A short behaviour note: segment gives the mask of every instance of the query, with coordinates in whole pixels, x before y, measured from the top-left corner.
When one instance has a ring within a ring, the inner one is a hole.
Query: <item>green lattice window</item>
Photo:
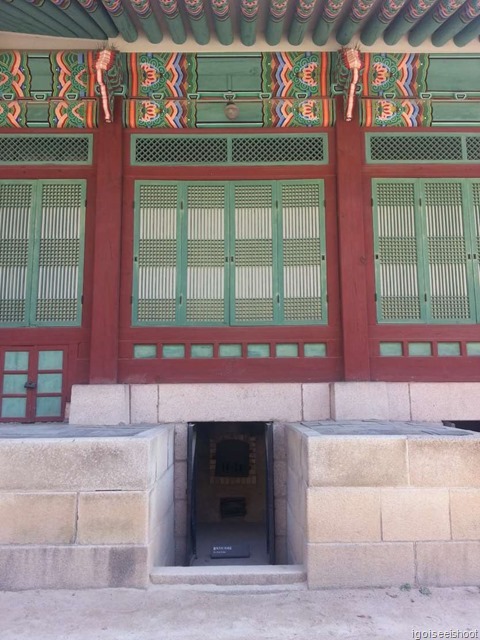
[[[380,322],[472,323],[480,321],[479,306],[480,298],[479,260],[480,251],[480,182],[464,179],[420,180],[414,179],[400,180],[373,180],[377,317]]]
[[[73,181],[60,180],[30,181],[0,181],[0,325],[29,326],[79,325],[81,321],[81,303],[84,239],[85,182],[81,180]]]
[[[139,181],[135,188],[135,233],[133,299],[133,322],[137,325],[241,325],[318,324],[326,322],[326,274],[323,193],[323,184],[319,181],[252,182],[167,182]]]

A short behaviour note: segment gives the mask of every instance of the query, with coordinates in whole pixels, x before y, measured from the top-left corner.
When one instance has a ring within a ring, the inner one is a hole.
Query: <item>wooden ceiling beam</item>
[[[211,0],[211,7],[214,19],[214,24],[218,39],[219,39],[220,43],[227,46],[233,43],[234,37],[230,9],[229,0]]]
[[[204,0],[185,0],[185,7],[191,29],[196,42],[201,45],[209,44],[210,39],[210,31],[205,12]]]
[[[441,26],[434,32],[431,39],[433,44],[436,46],[442,46],[449,40],[458,34],[477,17],[480,15],[480,0],[467,0],[467,2],[452,16]]]
[[[47,18],[47,20],[52,22],[52,26],[55,25],[60,25],[61,35],[69,37],[70,33],[75,37],[85,37],[83,30],[77,25],[75,21],[64,12],[53,4],[48,0],[25,0],[31,6],[33,5],[41,14]],[[53,27],[57,30],[57,26]]]
[[[240,35],[242,43],[246,46],[252,46],[256,40],[256,33],[259,5],[259,0],[241,0],[240,9]]]
[[[317,23],[314,29],[312,37],[314,43],[318,46],[322,46],[326,43],[347,0],[327,0],[323,6]]]
[[[54,29],[43,24],[28,14],[23,12],[15,7],[7,0],[2,0],[0,7],[0,24],[7,26],[17,33],[39,34],[53,36],[58,36],[58,33]]]
[[[289,43],[294,46],[300,45],[303,40],[316,5],[316,0],[297,0],[295,10],[290,27],[288,38]]]
[[[409,33],[408,42],[413,46],[418,46],[424,42],[433,32],[451,16],[464,4],[465,0],[440,0],[431,11],[418,22]]]
[[[14,22],[18,22],[19,27],[30,25],[32,29],[31,33],[37,33],[36,26],[40,25],[45,35],[62,36],[64,28],[58,23],[52,21],[49,17],[44,14],[34,5],[23,2],[19,3],[18,0],[6,0],[0,4],[0,15],[2,15],[2,20],[5,14],[9,15]],[[68,36],[76,37],[76,33],[70,30]]]
[[[408,0],[383,0],[382,4],[375,11],[368,19],[360,34],[360,38],[362,43],[367,46],[373,45],[376,41],[385,31],[396,16],[404,6]]]
[[[116,37],[119,32],[110,17],[108,13],[100,2],[100,0],[77,0],[82,7],[88,14],[91,19],[96,23],[109,38]]]
[[[466,45],[472,40],[476,38],[478,39],[480,35],[480,17],[477,17],[453,38],[454,45],[461,47]]]
[[[336,39],[339,44],[344,45],[349,44],[352,38],[357,31],[361,22],[363,22],[373,7],[376,0],[353,0],[353,4],[349,13],[342,21],[336,34]]]
[[[102,3],[109,16],[123,38],[127,42],[135,42],[138,38],[137,29],[126,12],[122,3],[121,0],[102,0]]]
[[[267,20],[265,36],[267,42],[270,46],[274,46],[278,44],[282,37],[288,1],[289,0],[270,0]]]
[[[421,3],[416,0],[410,0],[410,2],[396,17],[384,33],[384,40],[387,45],[395,45],[412,27],[412,26],[422,18],[437,0],[422,0]]]
[[[130,3],[136,15],[149,42],[156,44],[162,41],[163,37],[163,33],[155,15],[152,10],[150,0],[130,0]]]
[[[49,0],[54,5],[72,19],[72,20],[77,26],[78,31],[82,31],[85,37],[97,39],[106,39],[107,37],[106,33],[85,13],[79,5],[68,0]]]
[[[157,0],[162,10],[171,37],[174,43],[178,44],[182,44],[186,41],[187,36],[181,14],[179,9],[177,0]]]

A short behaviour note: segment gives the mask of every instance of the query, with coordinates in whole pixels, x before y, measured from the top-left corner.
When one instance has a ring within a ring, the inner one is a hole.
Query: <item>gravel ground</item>
[[[218,587],[212,586],[152,587],[146,591],[126,589],[113,590],[0,592],[0,640],[277,640],[355,639],[408,640],[418,638],[480,638],[480,588],[430,589],[380,589],[309,591],[302,585],[285,587]],[[464,635],[437,635],[454,631]]]

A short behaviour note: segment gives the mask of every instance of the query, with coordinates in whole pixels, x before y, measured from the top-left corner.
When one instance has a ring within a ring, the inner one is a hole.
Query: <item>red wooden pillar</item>
[[[122,179],[123,157],[122,138],[121,99],[116,99],[113,123],[108,124],[102,119],[95,136],[96,180],[93,286],[90,355],[90,383],[117,383],[118,355],[120,273],[121,222],[122,218]]]
[[[363,203],[362,172],[363,134],[358,124],[358,113],[356,108],[351,122],[346,122],[343,116],[343,98],[339,97],[337,103],[336,144],[337,176],[337,196],[338,218],[340,291],[343,339],[344,371],[345,381],[370,380],[370,371],[368,341],[368,330],[366,272],[367,259],[365,243],[365,235],[363,215]]]

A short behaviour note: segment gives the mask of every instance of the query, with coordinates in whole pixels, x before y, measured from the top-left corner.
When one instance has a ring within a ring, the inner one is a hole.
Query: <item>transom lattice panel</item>
[[[281,186],[282,218],[283,276],[284,315],[285,322],[320,322],[323,316],[322,301],[322,262],[325,258],[322,249],[320,218],[323,196],[320,183],[283,183]]]
[[[398,133],[383,134],[379,133],[366,133],[366,147],[367,163],[417,163],[421,162],[436,163],[467,163],[480,159],[480,136],[473,134],[446,134],[426,133],[422,134]]]
[[[233,134],[215,135],[191,135],[187,136],[147,135],[133,134],[131,146],[131,161],[132,165],[238,165],[305,164],[326,164],[328,160],[328,147],[326,134],[279,134],[237,135]]]
[[[246,185],[235,185],[234,190],[235,211],[234,216],[235,250],[234,318],[236,323],[269,322],[273,321],[273,217],[272,213],[273,203],[273,184],[255,184],[251,183]]]
[[[134,319],[141,324],[173,324],[176,319],[177,255],[177,213],[178,187],[174,184],[150,183],[141,183],[136,185],[136,195],[135,200],[137,208],[135,238],[136,295],[135,296]]]
[[[56,134],[52,135],[46,134],[24,134],[8,135],[2,134],[0,138],[0,165],[21,164],[91,164],[92,156],[93,136],[89,134],[78,135],[74,134]]]
[[[376,245],[375,250],[377,281],[377,304],[379,319],[386,321],[408,321],[419,320],[421,316],[419,292],[418,254],[416,236],[415,211],[416,194],[414,182],[402,181],[382,182],[378,181],[373,184],[373,192],[375,211]]]
[[[80,318],[81,272],[83,265],[83,242],[85,187],[82,182],[65,184],[51,183],[42,184],[41,193],[41,209],[39,217],[38,282],[35,315],[36,324],[76,324]]]
[[[25,323],[27,319],[26,301],[29,271],[28,267],[30,260],[29,255],[31,230],[33,210],[33,184],[19,181],[10,183],[6,182],[0,182],[0,323]]]
[[[461,182],[444,181],[440,182],[426,181],[424,189],[425,195],[425,212],[427,243],[427,255],[432,318],[438,320],[470,319],[471,314],[467,277],[467,256],[463,215],[463,194]]]
[[[195,324],[210,323],[225,323],[225,310],[225,237],[226,186],[221,184],[187,185],[187,241],[186,322]]]

